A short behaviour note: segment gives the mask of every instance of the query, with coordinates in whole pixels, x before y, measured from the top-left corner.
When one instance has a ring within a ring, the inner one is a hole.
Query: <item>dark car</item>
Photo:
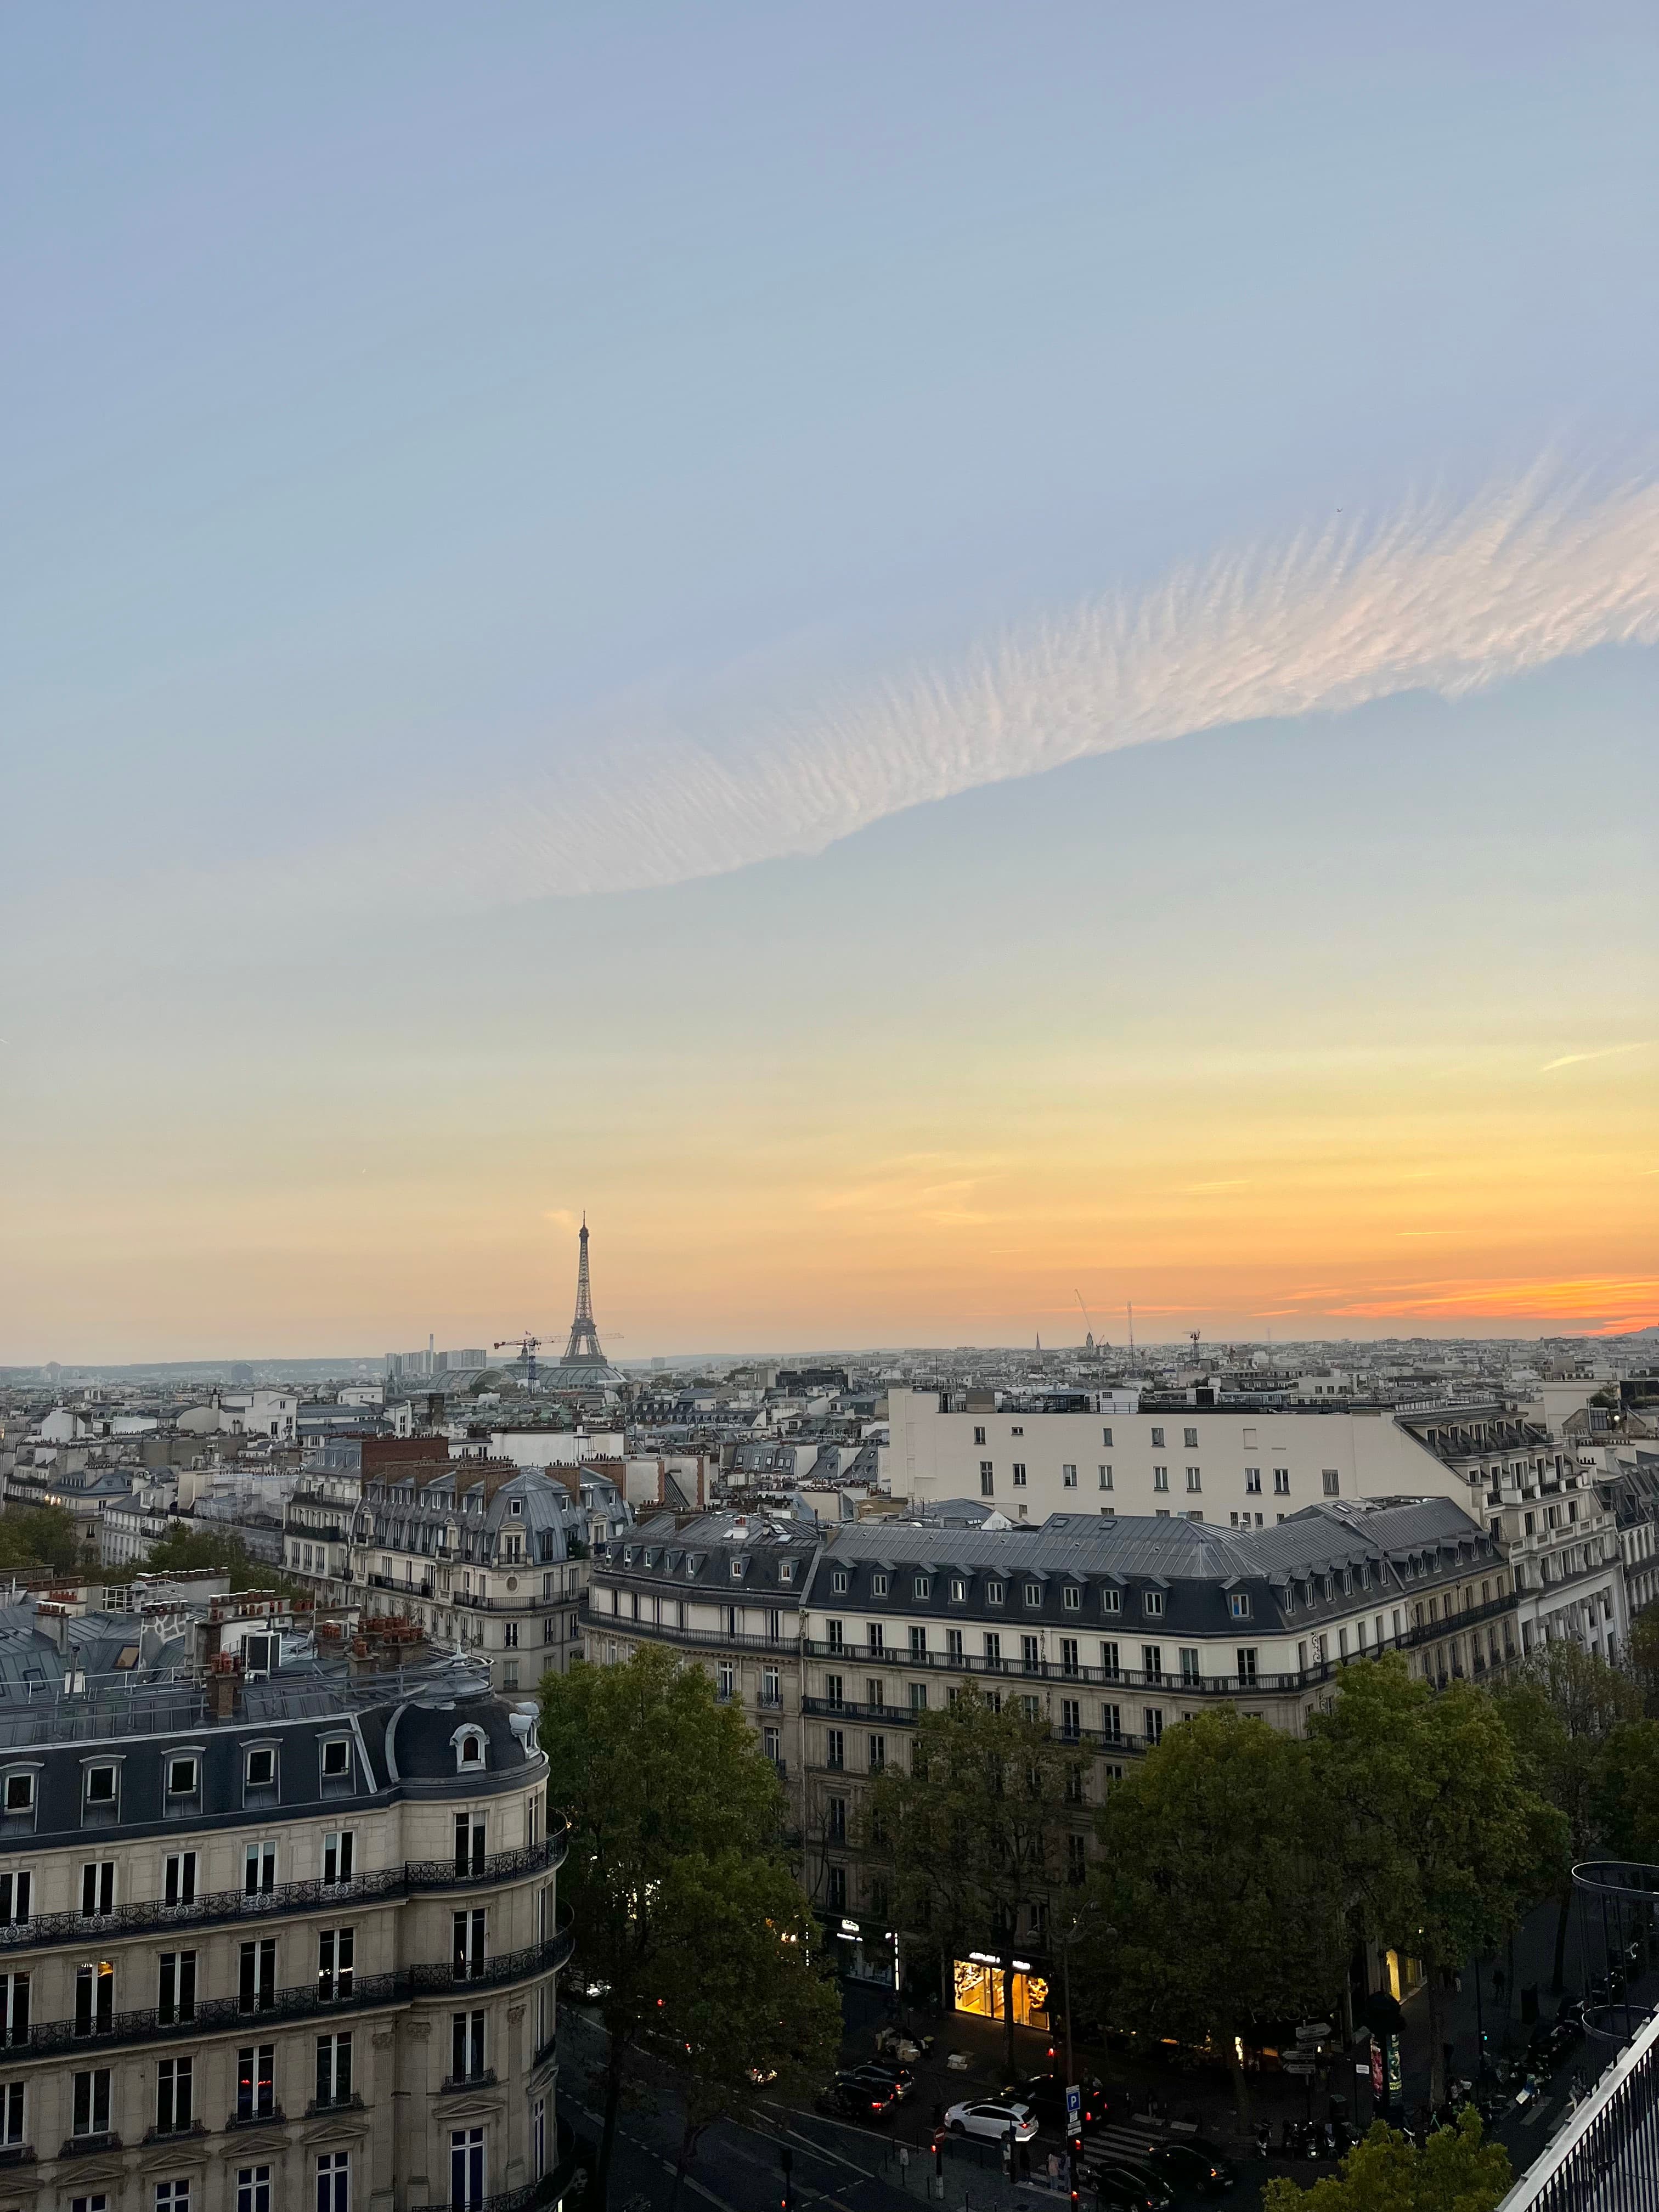
[[[865,2124],[881,2124],[891,2118],[896,2102],[890,2088],[840,2075],[815,2100],[815,2110],[826,2116],[848,2119]]]
[[[1201,2138],[1165,2144],[1150,2154],[1151,2162],[1172,2186],[1194,2189],[1201,2195],[1221,2195],[1236,2186],[1237,2178],[1235,2167],[1219,2151]]]
[[[851,2070],[851,2078],[887,2085],[900,2101],[907,2100],[914,2091],[915,2076],[910,2069],[902,2064],[878,2058],[863,2063]]]
[[[1173,2199],[1167,2185],[1140,2169],[1107,2162],[1090,2168],[1088,2175],[1100,2205],[1116,2212],[1166,2212]]]
[[[1049,2073],[1005,2088],[1001,2094],[1019,2099],[1031,2107],[1042,2125],[1049,2131],[1064,2135],[1066,2124],[1066,2086],[1058,2075]],[[1083,2083],[1080,2087],[1082,2131],[1085,2138],[1105,2124],[1108,2108],[1105,2096]]]

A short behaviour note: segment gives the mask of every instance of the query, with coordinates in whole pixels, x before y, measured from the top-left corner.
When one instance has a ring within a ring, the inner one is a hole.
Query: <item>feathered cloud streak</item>
[[[481,827],[482,849],[449,818],[445,867],[481,861],[486,897],[573,895],[668,884],[812,851],[898,810],[1109,751],[1249,720],[1339,711],[1410,689],[1455,696],[1596,646],[1659,640],[1659,480],[1591,489],[1542,469],[1462,503],[1417,501],[1385,522],[1304,535],[1277,551],[1254,551],[1179,573],[1140,595],[1115,594],[1006,634],[950,665],[923,669],[714,735],[644,717],[586,745],[518,794],[513,819]]]

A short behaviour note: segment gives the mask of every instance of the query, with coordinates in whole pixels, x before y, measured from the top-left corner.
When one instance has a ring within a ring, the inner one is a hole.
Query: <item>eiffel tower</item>
[[[618,1382],[623,1378],[608,1363],[600,1344],[592,1310],[588,1252],[589,1233],[584,1212],[580,1234],[580,1251],[576,1304],[567,1349],[558,1365],[561,1379],[567,1382],[578,1380],[599,1384]]]

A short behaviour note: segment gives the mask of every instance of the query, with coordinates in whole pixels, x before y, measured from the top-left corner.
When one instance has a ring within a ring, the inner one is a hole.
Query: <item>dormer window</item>
[[[845,1595],[849,1588],[849,1578],[848,1571],[844,1569],[836,1569],[832,1575],[832,1589],[836,1595]]]
[[[167,1763],[167,1794],[169,1799],[193,1796],[198,1788],[199,1765],[195,1754],[171,1757]]]
[[[35,1778],[32,1772],[15,1772],[6,1775],[4,1781],[3,1808],[6,1818],[25,1817],[33,1812],[35,1800]]]
[[[88,1818],[112,1820],[117,1816],[118,1807],[118,1768],[115,1764],[100,1763],[87,1766],[83,1771],[83,1814]]]
[[[247,1790],[273,1790],[276,1781],[276,1751],[273,1746],[251,1747],[246,1753],[245,1784]]]
[[[734,1580],[741,1579],[744,1570],[744,1562],[741,1559],[734,1558],[730,1562],[730,1577]]]
[[[521,1499],[515,1498],[510,1502],[510,1511],[514,1516],[521,1516],[523,1511],[523,1504]]]
[[[874,1572],[872,1577],[872,1595],[877,1597],[886,1597],[889,1590],[889,1578],[887,1574],[881,1572]]]
[[[918,1576],[914,1578],[913,1589],[915,1597],[918,1600],[925,1600],[928,1598],[931,1586],[929,1578],[925,1576]]]
[[[1029,1607],[1035,1607],[1040,1606],[1042,1595],[1042,1585],[1033,1582],[1028,1582],[1024,1588],[1024,1604]]]
[[[1121,1591],[1115,1586],[1104,1586],[1101,1591],[1101,1606],[1103,1613],[1115,1614],[1121,1612]]]
[[[1148,1589],[1143,1592],[1143,1612],[1148,1618],[1162,1617],[1165,1610],[1164,1594],[1162,1590]]]
[[[951,1577],[949,1587],[950,1600],[953,1603],[961,1603],[965,1602],[967,1592],[966,1578],[959,1577]]]
[[[792,1583],[794,1577],[794,1563],[791,1559],[780,1562],[779,1570],[779,1582],[783,1584]]]
[[[987,1604],[1000,1605],[1004,1601],[1005,1586],[1000,1580],[988,1580],[985,1589]]]
[[[487,1764],[487,1741],[483,1730],[475,1724],[466,1724],[456,1730],[451,1739],[455,1753],[458,1772],[470,1772],[482,1771]]]
[[[349,1777],[350,1770],[350,1743],[347,1737],[325,1739],[321,1747],[321,1771],[324,1779],[342,1779]]]
[[[1251,1613],[1251,1603],[1249,1595],[1244,1592],[1234,1592],[1230,1595],[1230,1611],[1231,1618],[1238,1620],[1248,1620]]]

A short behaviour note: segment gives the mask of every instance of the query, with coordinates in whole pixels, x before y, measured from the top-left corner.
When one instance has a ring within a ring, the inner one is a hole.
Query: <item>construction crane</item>
[[[1094,1349],[1095,1342],[1091,1317],[1085,1303],[1082,1299],[1080,1291],[1074,1288],[1074,1295],[1085,1318],[1086,1333],[1085,1349]]]
[[[537,1352],[543,1340],[526,1330],[518,1339],[497,1340],[492,1348],[517,1350],[526,1370],[526,1386],[533,1393],[537,1381]]]

